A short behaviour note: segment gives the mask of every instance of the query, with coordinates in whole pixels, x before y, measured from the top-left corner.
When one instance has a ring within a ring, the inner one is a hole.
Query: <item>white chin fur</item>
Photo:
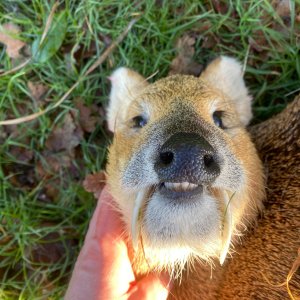
[[[131,221],[131,230],[133,246],[136,251],[138,248],[140,236],[143,241],[143,251],[148,263],[158,269],[168,268],[170,270],[174,270],[183,269],[186,262],[195,257],[206,261],[210,261],[214,258],[219,257],[220,264],[223,264],[229,249],[232,235],[232,213],[230,203],[231,199],[225,191],[221,193],[223,198],[218,200],[209,195],[204,191],[199,201],[181,203],[171,202],[166,199],[162,199],[159,193],[155,193],[149,198],[151,188],[141,190],[138,194],[136,198]],[[219,214],[221,205],[223,214]],[[174,186],[165,186],[168,188],[174,188]],[[222,204],[217,202],[221,200]],[[177,189],[180,187],[175,185]]]
[[[207,261],[214,257],[219,257],[219,255],[222,244],[220,229],[221,225],[221,217],[217,201],[210,195],[203,193],[200,197],[199,201],[193,201],[184,203],[169,201],[165,199],[158,193],[154,193],[148,201],[140,221],[141,230],[139,229],[142,236],[145,256],[152,261],[156,261],[160,264],[162,268],[182,264],[194,256]]]

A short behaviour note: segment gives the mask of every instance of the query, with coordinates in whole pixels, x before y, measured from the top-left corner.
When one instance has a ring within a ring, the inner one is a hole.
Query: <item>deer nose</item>
[[[179,132],[171,136],[161,147],[155,163],[155,170],[157,173],[160,180],[170,182],[188,182],[198,184],[205,183],[207,184],[213,182],[214,179],[220,175],[220,160],[210,143],[203,137],[195,133],[187,133]]]

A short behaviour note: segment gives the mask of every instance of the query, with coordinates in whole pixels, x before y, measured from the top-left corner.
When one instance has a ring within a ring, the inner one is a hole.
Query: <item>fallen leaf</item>
[[[33,167],[21,164],[14,164],[7,169],[6,168],[5,173],[9,174],[9,178],[12,185],[19,187],[23,189],[28,189],[33,190],[31,189],[35,186],[36,182],[35,172]]]
[[[252,49],[256,51],[257,52],[262,52],[263,50],[263,48],[251,37],[249,37],[248,41],[251,48]]]
[[[28,163],[31,159],[32,160],[34,155],[32,150],[24,147],[14,146],[14,145],[10,147],[10,154],[17,160],[24,163]],[[27,140],[29,144],[29,139],[27,139]]]
[[[39,104],[43,104],[43,101],[48,90],[48,87],[41,83],[31,82],[33,81],[28,81],[27,85],[31,95],[33,99],[37,101]]]
[[[195,51],[194,46],[197,39],[190,33],[186,33],[177,40],[176,47],[178,53],[177,57],[172,60],[170,68],[169,75],[180,74],[185,74],[197,76],[202,72],[203,66],[194,61],[193,58]]]
[[[271,3],[274,8],[276,12],[281,18],[290,17],[291,13],[291,0],[273,0],[272,3]]]
[[[70,179],[77,181],[80,177],[80,166],[82,165],[80,159],[75,156],[75,151],[68,152],[66,151],[62,151],[58,153],[54,153],[48,150],[41,153],[40,154],[41,159],[37,161],[35,168],[38,180],[45,180],[44,188],[40,195],[42,197],[38,200],[45,201],[51,201],[56,198],[60,195],[60,191],[70,183]]]
[[[289,38],[290,34],[290,29],[292,17],[291,19],[291,0],[273,0],[271,4],[279,17],[281,18],[285,26],[282,26],[282,24],[278,22],[273,22],[272,25],[272,29],[280,33],[287,38]],[[284,49],[280,49],[280,51],[282,50]]]
[[[105,185],[106,181],[106,175],[104,171],[101,171],[96,173],[87,175],[83,182],[83,186],[86,191],[89,192],[93,193],[95,198],[98,199]]]
[[[111,36],[100,32],[99,35],[99,39],[103,42],[105,47],[108,47],[113,41]]]
[[[209,35],[204,36],[203,41],[201,45],[201,48],[207,49],[211,49],[215,47],[219,42],[218,38],[217,38],[213,35],[209,34]]]
[[[53,181],[55,182],[47,183],[45,186],[45,194],[47,198],[51,199],[51,201],[52,201],[58,198],[58,194],[59,196],[61,191],[60,186],[61,186],[60,183],[61,183],[59,179],[55,180]]]
[[[41,36],[40,36],[33,42],[32,47],[32,52],[34,59],[38,62],[43,63],[49,60],[58,50],[61,46],[65,37],[67,29],[68,20],[67,19],[67,11],[65,10],[56,15],[53,19],[53,24],[41,46],[40,44]]]
[[[79,111],[79,122],[81,126],[84,131],[89,133],[93,132],[98,124],[102,124],[104,120],[102,115],[101,114],[97,105],[86,106],[82,101],[77,101],[75,105],[78,109]]]
[[[29,249],[27,249],[29,258],[34,264],[39,263],[48,264],[52,263],[51,264],[59,262],[59,260],[63,258],[65,253],[66,253],[66,250],[62,242],[51,242],[43,240],[40,244],[36,244]],[[53,232],[48,235],[45,239],[51,239],[56,240],[60,237],[59,236]]]
[[[21,56],[20,51],[26,44],[22,41],[16,38],[20,31],[19,27],[16,25],[11,23],[7,23],[2,26],[0,26],[0,43],[3,43],[6,47],[6,52],[9,57],[15,59],[20,57]]]
[[[249,37],[248,41],[251,48],[252,49],[259,53],[263,52],[264,50],[268,48],[268,42],[262,30],[257,30],[255,31],[254,31],[251,37]]]
[[[217,13],[225,15],[227,13],[228,9],[228,1],[212,0],[212,3],[214,8]]]
[[[46,141],[46,146],[49,150],[58,152],[59,151],[65,150],[69,152],[78,146],[83,137],[83,133],[80,127],[75,124],[74,119],[70,112],[65,115],[62,125],[61,124],[56,125],[54,129]]]
[[[62,239],[62,236],[66,234],[63,229],[59,231],[53,231],[47,234],[42,238],[38,240],[33,244],[29,245],[25,248],[25,254],[28,259],[29,264],[27,265],[29,269],[33,269],[36,267],[40,268],[42,266],[39,264],[45,264],[44,268],[47,268],[49,264],[53,264],[57,263],[62,260],[65,256],[67,252],[72,253],[74,248],[75,242],[74,238],[66,238]],[[39,229],[46,228],[55,228],[59,225],[52,222],[44,222],[39,225]]]
[[[72,155],[64,151],[57,153],[53,153],[49,151],[44,151],[41,153],[41,157],[43,157],[43,160],[39,160],[37,163],[36,167],[37,173],[38,174],[40,178],[48,177],[59,173],[61,169],[66,169],[70,167],[73,159]]]
[[[205,20],[207,21],[201,22],[201,24],[199,24],[195,30],[198,32],[196,33],[202,34],[206,34],[206,33],[212,26],[211,22],[209,20]]]
[[[41,200],[55,199],[60,195],[60,190],[64,189],[66,184],[70,184],[68,178],[72,178],[72,180],[77,181],[82,177],[80,171],[82,168],[82,154],[79,148],[77,147],[83,138],[83,132],[78,122],[74,112],[73,111],[66,114],[61,122],[55,126],[45,143],[46,149],[40,153],[40,157],[37,161],[36,168],[37,177],[41,180],[45,180],[43,195],[41,195]]]

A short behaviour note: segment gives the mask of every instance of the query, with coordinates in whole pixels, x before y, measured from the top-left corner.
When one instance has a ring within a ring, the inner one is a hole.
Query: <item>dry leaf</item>
[[[37,101],[38,103],[43,104],[40,102],[43,102],[45,96],[48,90],[48,87],[43,84],[30,81],[28,81],[27,85],[31,95],[33,99]]]
[[[283,18],[288,17],[290,17],[291,11],[291,0],[273,0],[272,3],[272,5],[276,11],[276,12],[279,16]]]
[[[11,146],[10,149],[10,154],[15,157],[18,161],[22,161],[23,163],[27,163],[31,160],[33,159],[34,154],[32,150],[24,147],[15,146]],[[27,138],[26,141],[28,141],[28,145],[29,143],[28,139]]]
[[[201,48],[207,49],[211,49],[215,47],[219,42],[219,40],[213,35],[209,34],[209,35],[204,36],[203,41],[201,45]]]
[[[101,171],[94,174],[91,174],[87,175],[83,183],[83,186],[86,191],[89,192],[93,193],[96,199],[98,199],[105,185],[106,181],[106,176],[104,171]]]
[[[56,199],[57,199],[58,195],[60,195],[61,189],[60,180],[57,179],[53,181],[55,182],[47,183],[45,186],[45,193],[46,197],[52,201]]]
[[[194,47],[196,40],[196,38],[190,34],[186,33],[181,37],[177,40],[176,46],[178,53],[177,57],[174,58],[172,62],[170,68],[169,75],[178,74],[185,74],[199,76],[203,68],[203,66],[197,63],[193,60],[193,58],[195,51]]]
[[[56,153],[52,153],[48,151],[43,151],[41,154],[44,159],[47,163],[48,164],[43,164],[41,160],[37,162],[36,169],[38,174],[40,178],[46,177],[52,174],[56,174],[60,172],[60,170],[69,168],[71,165],[74,158],[69,153],[65,152]]]
[[[217,13],[225,15],[228,11],[228,1],[212,0],[212,3],[214,8]]]
[[[73,252],[73,248],[75,244],[74,239],[66,239],[62,240],[61,235],[66,233],[64,231],[62,232],[51,232],[49,233],[34,244],[29,246],[25,248],[25,253],[27,257],[33,264],[28,265],[29,269],[34,269],[35,263],[40,264],[45,264],[45,268],[47,268],[47,265],[56,263],[62,260],[66,254],[67,251]],[[44,222],[39,225],[39,228],[57,227],[57,224],[50,222]]]
[[[44,244],[44,240],[43,243],[33,246],[31,250],[29,255],[32,262],[37,263],[50,264],[56,263],[63,258],[66,251],[65,247],[64,247],[62,242],[48,242]]]
[[[19,52],[26,44],[20,40],[15,38],[14,36],[18,34],[20,31],[18,26],[11,23],[7,23],[2,26],[0,26],[0,43],[3,43],[6,47],[6,52],[9,57],[15,59],[20,57],[21,55]]]
[[[65,115],[64,119],[63,124],[56,125],[54,129],[48,138],[46,142],[46,146],[49,150],[58,152],[64,150],[71,151],[77,146],[78,146],[83,137],[83,133],[80,127],[75,124],[74,119],[70,112]]]
[[[267,47],[268,49],[268,42],[265,36],[263,31],[259,30],[255,30],[257,31],[254,31],[252,37],[249,37],[248,41],[251,48],[252,49],[259,53],[263,52]]]
[[[79,122],[81,126],[84,131],[90,133],[94,131],[96,127],[96,125],[104,123],[103,122],[103,116],[100,115],[99,108],[95,105],[87,106],[81,101],[76,101],[78,102],[74,105],[78,108],[79,112]]]
[[[206,34],[206,33],[212,26],[211,22],[209,20],[205,20],[207,21],[201,22],[202,23],[198,25],[196,29],[195,29],[198,34]]]
[[[34,168],[31,166],[24,165],[18,164],[14,164],[14,165],[6,170],[6,173],[10,174],[10,182],[15,186],[19,187],[23,189],[30,189],[30,190],[35,186],[36,180]]]
[[[290,33],[289,29],[291,25],[291,0],[273,0],[271,4],[279,17],[280,17],[285,25],[286,26],[282,26],[279,22],[274,22],[272,25],[273,30],[279,32],[287,38],[289,37]],[[282,49],[279,50],[282,51]]]
[[[45,227],[45,230],[50,232],[45,234],[45,236],[38,236],[33,233],[31,239],[35,242],[26,245],[24,253],[26,264],[26,274],[36,282],[43,286],[43,292],[46,296],[47,293],[55,288],[53,284],[53,276],[56,276],[56,270],[49,270],[49,266],[64,261],[66,255],[74,255],[75,246],[78,244],[73,233],[66,229],[56,230],[59,224],[49,221],[50,222],[45,221],[45,222],[38,224],[37,228],[40,230]],[[41,270],[50,271],[46,273]]]
[[[75,151],[68,152],[66,151],[62,151],[58,153],[54,153],[50,151],[44,151],[40,154],[43,159],[38,160],[35,166],[36,173],[39,181],[45,180],[44,190],[42,191],[40,201],[48,201],[52,199],[56,199],[59,195],[61,190],[65,184],[69,184],[69,178],[71,178],[75,181],[79,180],[80,174],[77,165],[81,160],[75,157]],[[73,163],[76,159],[76,165]],[[63,180],[66,176],[66,181]],[[61,176],[56,176],[59,174]]]
[[[76,148],[79,144],[83,137],[83,132],[72,112],[68,112],[64,117],[63,121],[55,126],[55,127],[45,143],[47,149],[40,154],[43,159],[38,160],[36,166],[36,170],[38,178],[46,180],[46,184],[44,186],[44,198],[55,199],[59,194],[65,183],[63,179],[65,175],[77,181],[80,177],[79,168],[81,167],[77,165],[81,163],[81,152],[77,158],[77,152],[78,148]],[[60,174],[59,178],[55,177]],[[75,159],[77,163],[74,163]]]
[[[252,49],[256,51],[257,52],[262,52],[263,50],[263,48],[251,37],[249,37],[248,42],[251,48]]]

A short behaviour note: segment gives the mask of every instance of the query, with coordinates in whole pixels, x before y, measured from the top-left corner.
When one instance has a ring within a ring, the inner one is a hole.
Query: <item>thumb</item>
[[[171,286],[170,276],[165,273],[158,275],[154,273],[151,273],[139,281],[129,290],[128,294],[128,300],[151,300],[155,299],[159,300],[163,300],[167,299]]]

